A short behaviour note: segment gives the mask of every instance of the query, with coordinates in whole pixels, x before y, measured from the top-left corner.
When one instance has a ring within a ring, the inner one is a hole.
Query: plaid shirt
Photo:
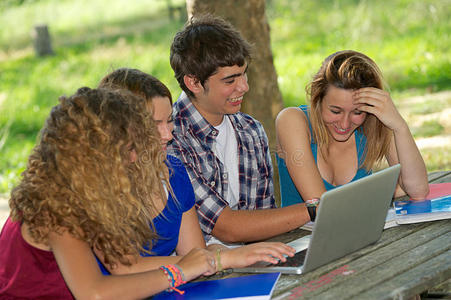
[[[228,184],[228,175],[222,163],[213,151],[218,131],[202,117],[186,95],[182,94],[174,105],[174,139],[168,148],[168,153],[180,159],[185,165],[192,183],[196,198],[196,206],[201,227],[208,242],[216,222],[224,207],[228,206],[227,198]],[[258,121],[243,113],[239,112],[228,116],[236,132],[237,139],[239,162],[238,170],[239,174],[239,197],[237,210],[250,210],[270,208],[275,208],[273,180],[273,171],[267,137],[262,125]]]

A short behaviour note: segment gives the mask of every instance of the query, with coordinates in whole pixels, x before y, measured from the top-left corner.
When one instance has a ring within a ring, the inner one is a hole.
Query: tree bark
[[[270,42],[270,30],[265,11],[265,0],[187,0],[187,9],[189,17],[207,13],[217,15],[225,19],[235,26],[242,34],[245,39],[253,45],[252,60],[248,70],[249,91],[246,95],[242,107],[242,111],[254,117],[262,123],[268,136],[274,169],[274,182],[276,201],[280,205],[280,194],[277,167],[275,161],[276,139],[274,120],[278,113],[283,107],[283,100],[277,82],[277,74],[273,62],[273,57]]]

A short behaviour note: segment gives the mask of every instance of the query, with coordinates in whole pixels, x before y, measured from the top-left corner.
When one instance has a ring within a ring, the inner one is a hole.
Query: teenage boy
[[[311,219],[305,206],[301,204],[276,209],[273,192],[273,171],[267,137],[261,124],[250,116],[239,111],[244,97],[249,88],[246,73],[250,59],[250,46],[232,25],[220,18],[208,15],[191,19],[181,31],[177,33],[171,47],[170,62],[180,86],[184,91],[174,105],[174,139],[167,151],[184,162],[194,188],[198,217],[207,242],[211,243],[216,239],[225,243],[247,242],[261,240],[295,229]]]

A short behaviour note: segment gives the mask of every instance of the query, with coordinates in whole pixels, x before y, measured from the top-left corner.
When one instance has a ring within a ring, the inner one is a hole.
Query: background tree
[[[274,121],[277,114],[283,107],[282,97],[277,82],[277,74],[273,62],[273,57],[270,42],[270,29],[265,12],[265,0],[240,0],[236,1],[232,0],[211,1],[199,0],[187,0],[188,17],[209,13],[220,16],[232,23],[253,46],[252,61],[248,70],[248,80],[250,88],[243,103],[242,111],[251,115],[262,123],[268,136],[275,170],[274,174],[275,176],[274,180],[276,200],[279,201],[279,190],[278,173],[276,167],[274,154],[275,152],[276,138]]]

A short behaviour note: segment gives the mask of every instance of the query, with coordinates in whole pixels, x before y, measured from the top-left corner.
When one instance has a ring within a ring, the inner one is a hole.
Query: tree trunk
[[[276,138],[274,121],[277,114],[283,107],[282,97],[277,82],[277,74],[273,63],[273,59],[270,42],[270,29],[266,18],[265,9],[265,0],[212,0],[208,1],[204,0],[187,0],[187,9],[189,17],[201,14],[208,13],[220,16],[227,20],[237,28],[242,34],[245,39],[253,45],[252,60],[248,70],[249,90],[245,97],[245,101],[243,102],[242,111],[254,117],[262,123],[268,136],[273,164],[275,170],[274,175],[274,183],[276,200],[280,205],[280,196],[278,176],[275,160]]]

